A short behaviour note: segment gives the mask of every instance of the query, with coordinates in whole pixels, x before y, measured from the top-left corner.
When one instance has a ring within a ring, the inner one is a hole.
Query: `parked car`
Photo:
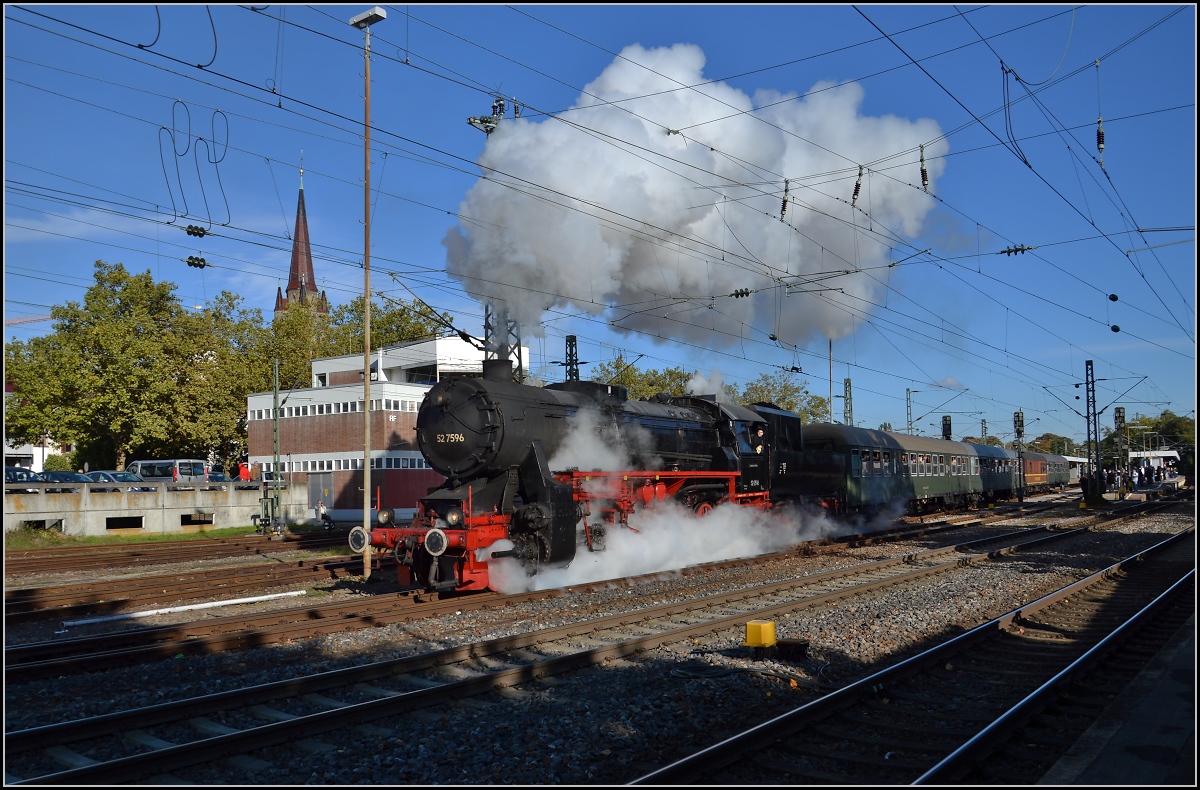
[[[175,482],[180,483],[203,482],[207,481],[207,475],[204,461],[192,459],[136,461],[127,466],[127,471],[137,475],[147,482]]]
[[[32,482],[43,482],[42,478],[40,474],[29,469],[21,467],[6,466],[4,476],[5,483]]]
[[[61,483],[63,484],[72,483],[76,485],[62,487],[46,488],[47,493],[76,492],[87,486],[82,484],[89,484],[93,482],[90,478],[85,475],[80,473],[59,471],[52,471],[48,472],[43,472],[41,476],[48,483]]]
[[[144,487],[136,485],[146,482],[139,476],[127,471],[104,470],[106,471],[93,471],[84,474],[95,482],[109,482],[119,484],[113,488],[92,486],[92,491],[117,491],[127,487],[127,491],[154,491],[153,487]]]
[[[210,472],[208,476],[208,482],[232,482],[229,476],[219,472]]]
[[[5,483],[38,483],[45,482],[40,473],[21,467],[17,467],[5,466]],[[28,489],[18,490],[14,489],[11,493],[37,493],[38,489]],[[10,492],[6,487],[6,493]]]

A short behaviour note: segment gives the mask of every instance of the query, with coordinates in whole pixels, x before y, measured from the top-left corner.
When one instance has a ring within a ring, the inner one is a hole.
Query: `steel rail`
[[[5,749],[14,753],[41,746],[48,742],[64,743],[122,730],[132,725],[147,726],[225,708],[233,701],[241,705],[393,675],[400,671],[409,671],[508,651],[545,642],[686,615],[694,616],[700,610],[751,602],[820,582],[833,581],[869,570],[879,570],[880,565],[896,566],[911,563],[910,555],[767,586],[759,589],[717,594],[706,598],[631,612],[507,638],[323,674],[304,679],[282,681],[253,688],[83,720],[47,726],[5,735]],[[630,650],[635,651],[658,645],[644,640],[674,641],[743,625],[747,616],[776,616],[961,567],[965,562],[957,560],[811,596],[762,606],[636,639]],[[54,775],[58,781],[83,781],[93,776],[71,773]],[[1022,545],[1040,544],[1048,539],[1059,539],[1083,530],[1033,540]],[[953,552],[959,547],[947,547],[926,552],[941,555]],[[424,705],[434,698],[410,697]],[[468,687],[448,685],[446,693]],[[508,676],[501,673],[488,676],[502,680]],[[119,780],[105,773],[103,780]],[[206,751],[199,760],[212,759]],[[256,747],[264,744],[255,736]],[[994,537],[975,542],[992,542]],[[974,558],[990,556],[977,553]]]
[[[951,781],[960,777],[982,755],[991,750],[1044,707],[1064,685],[1092,668],[1177,595],[1194,587],[1197,572],[1193,569],[1088,651],[1027,696],[913,782],[917,785]]]
[[[694,636],[740,626],[749,612],[743,612],[587,650],[525,666],[496,671],[419,692],[397,693],[387,699],[350,705],[310,716],[171,747],[102,764],[29,779],[24,783],[124,782],[144,776],[164,765],[179,767],[307,736],[351,723],[359,723],[410,710],[450,696],[481,693],[496,686],[526,682],[542,675],[566,671]],[[234,700],[243,706],[315,688],[324,688],[394,675],[401,665],[408,664],[409,671],[538,644],[553,639],[561,639],[636,624],[641,627],[654,618],[678,616],[706,605],[727,605],[747,595],[719,594],[701,602],[670,605],[492,641],[336,672],[203,698],[20,732],[6,737],[6,749],[13,753],[48,742],[70,742],[72,730],[75,737],[94,737],[102,731],[118,731],[135,722],[141,726],[179,719],[183,705],[203,706],[186,710],[187,715],[216,710]],[[754,610],[754,616],[768,616],[811,606],[815,599],[806,598]],[[853,587],[827,594],[826,599],[846,597],[863,592],[864,587]],[[868,588],[896,583],[895,578],[870,582]],[[945,563],[942,568],[954,568],[959,563]]]
[[[5,650],[6,681],[17,682],[71,672],[89,671],[178,655],[210,653],[229,649],[258,647],[291,639],[438,616],[443,610],[508,605],[560,595],[555,589],[505,596],[488,593],[441,603],[411,601],[411,608],[397,611],[396,604],[406,594],[398,594],[375,601],[352,601],[313,607],[294,607],[250,615],[216,618],[177,625],[135,629],[110,634],[66,640],[55,640],[11,647]],[[1043,529],[1035,528],[983,538],[965,543],[837,569],[776,585],[781,589],[819,584],[825,581],[933,559],[943,555],[957,553],[982,544],[1026,537]],[[1049,540],[1061,539],[1089,529],[1085,527],[1029,542],[1023,541],[1000,552]],[[958,565],[973,561],[970,554],[956,559]]]
[[[1195,526],[1124,560],[1113,564],[1057,591],[1020,607],[923,652],[802,706],[749,729],[639,778],[628,784],[685,784],[730,765],[744,755],[764,748],[783,736],[794,733],[806,725],[826,717],[872,690],[919,671],[988,638],[1022,618],[1036,613],[1084,588],[1106,579],[1126,566],[1135,564],[1154,553],[1165,550],[1195,534]]]

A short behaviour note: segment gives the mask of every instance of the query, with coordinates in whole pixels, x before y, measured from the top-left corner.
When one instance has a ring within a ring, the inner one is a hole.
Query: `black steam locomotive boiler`
[[[748,408],[701,397],[658,396],[648,401],[629,401],[625,387],[573,380],[540,388],[512,383],[509,365],[491,363],[482,378],[453,377],[437,383],[424,398],[417,419],[418,443],[429,465],[448,479],[420,500],[417,515],[410,525],[352,531],[351,546],[360,552],[367,544],[396,552],[403,580],[433,590],[477,590],[489,587],[487,563],[490,558],[509,556],[519,559],[531,574],[543,565],[569,563],[580,546],[601,551],[607,530],[624,524],[633,509],[672,499],[702,515],[723,500],[762,507],[770,507],[770,450],[766,440],[767,418]],[[586,461],[570,469],[550,469],[549,462],[576,431],[588,431],[587,439],[622,449],[628,461],[627,469],[590,469]],[[800,419],[789,412],[777,413],[791,416],[798,437]],[[491,549],[500,540],[511,542],[511,547]]]

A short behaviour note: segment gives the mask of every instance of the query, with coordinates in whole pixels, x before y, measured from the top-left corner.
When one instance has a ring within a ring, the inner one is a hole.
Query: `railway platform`
[[[1195,615],[1112,703],[1103,718],[1086,731],[1038,784],[1052,785],[1196,785],[1195,702],[1196,698]]]

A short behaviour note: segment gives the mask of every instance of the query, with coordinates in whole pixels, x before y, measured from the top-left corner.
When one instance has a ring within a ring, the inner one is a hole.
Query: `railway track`
[[[441,615],[449,611],[472,610],[511,605],[607,586],[611,581],[505,596],[489,592],[434,600],[412,591],[338,602],[279,609],[254,614],[219,617],[172,625],[128,629],[106,634],[43,641],[5,648],[6,680],[11,683],[71,673],[91,672],[172,657],[254,648],[362,628],[392,625]],[[684,575],[749,564],[836,548],[881,542],[885,536],[871,534],[850,536],[771,555],[709,563],[678,571]],[[891,567],[921,557],[931,559],[977,546],[1045,530],[1037,527],[879,562],[879,567]],[[962,528],[962,525],[935,525],[897,530],[885,538],[897,540]],[[1084,531],[1102,518],[1115,518],[1147,510],[1149,502],[1124,508],[1121,516],[1111,513],[1079,519],[1071,535]],[[662,573],[652,573],[645,578],[661,577]]]
[[[1105,708],[1094,697],[1116,671],[1128,676],[1134,669],[1127,658],[1101,663],[1119,650],[1138,653],[1145,662],[1188,620],[1195,607],[1195,528],[918,655],[636,780],[633,784],[683,784],[695,781],[716,784],[854,784],[877,785],[971,781],[989,784],[1033,784]],[[1091,685],[1092,701],[1072,700],[1076,689]]]
[[[190,571],[129,579],[101,580],[78,584],[10,589],[5,591],[4,623],[13,624],[46,618],[68,619],[90,615],[124,613],[139,607],[254,591],[287,584],[333,580],[362,574],[362,558],[351,555],[345,556],[207,570]],[[381,569],[394,566],[394,559],[386,557],[375,561],[374,567]]]
[[[281,541],[265,536],[200,540],[149,542],[130,544],[88,544],[41,549],[18,550],[5,553],[5,575],[70,571],[114,567],[154,565],[235,556],[248,556],[294,550],[308,550],[346,544],[348,531],[336,531],[329,535],[288,535]]]
[[[944,548],[684,602],[663,605],[533,632],[228,692],[6,734],[7,769],[15,780],[56,784],[128,782],[219,759],[253,760],[245,754],[278,744],[299,743],[321,733],[356,727],[367,735],[385,735],[393,730],[372,723],[462,698],[585,667],[660,646],[741,628],[748,618],[772,617],[961,569],[967,564],[1022,547],[1028,548],[1083,533],[1083,529],[1048,535],[1043,528],[984,539],[969,546]]]
[[[353,557],[331,557],[320,560],[301,560],[285,565],[274,563],[258,566],[174,573],[131,579],[99,580],[86,583],[9,589],[5,590],[5,623],[15,624],[43,618],[75,618],[90,614],[116,614],[165,601],[175,602],[250,591],[311,579],[344,578],[355,575],[362,561]],[[936,534],[962,527],[992,523],[1014,517],[1007,510],[951,515],[876,533],[851,535],[815,542],[803,550],[815,552],[839,545],[858,546]],[[1055,507],[1060,503],[1052,502],[1023,510],[1023,515],[1029,516]],[[385,557],[374,564],[377,570],[394,566],[393,558]],[[44,559],[55,557],[52,549]],[[113,556],[122,557],[122,551],[114,551]],[[786,556],[788,552],[765,557]]]

